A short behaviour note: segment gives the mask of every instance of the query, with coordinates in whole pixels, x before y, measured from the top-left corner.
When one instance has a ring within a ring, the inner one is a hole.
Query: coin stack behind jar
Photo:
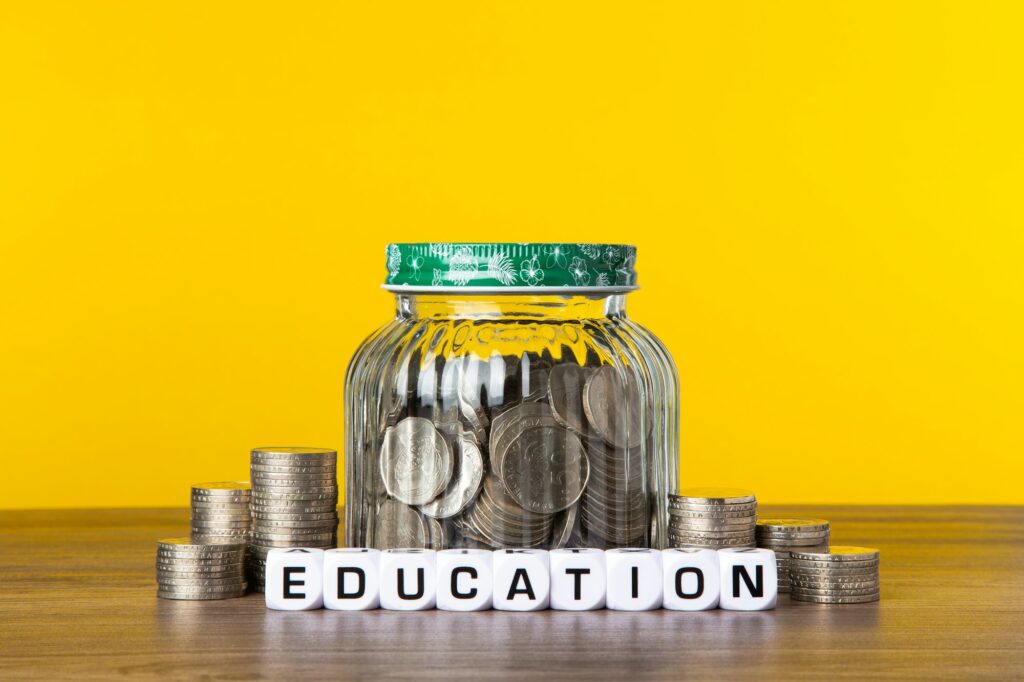
[[[669,495],[669,517],[668,540],[671,547],[699,548],[754,547],[757,502],[754,493],[743,489],[707,487],[681,489],[678,495]]]
[[[791,551],[812,552],[828,552],[830,530],[828,520],[808,518],[767,518],[757,520],[756,531],[757,547],[774,549],[776,557],[779,592],[789,592],[790,587],[789,578],[790,555]]]
[[[245,544],[195,544],[188,538],[172,538],[158,541],[156,560],[156,574],[158,586],[158,597],[179,600],[208,600],[241,597],[246,591],[244,568]]]
[[[880,596],[879,561],[880,554],[877,549],[851,546],[834,546],[827,552],[791,551],[790,572],[791,598],[798,601],[835,604],[860,603],[877,601]]]
[[[250,509],[251,491],[249,482],[217,482],[194,484],[191,489],[191,535],[193,543],[202,544],[245,544],[249,539],[251,522]]]
[[[271,548],[283,547],[334,548],[337,544],[337,513],[338,491],[336,474],[337,453],[332,449],[283,447],[254,449],[251,454],[252,512],[252,537],[247,558],[250,583],[254,590],[263,592],[266,557]]]

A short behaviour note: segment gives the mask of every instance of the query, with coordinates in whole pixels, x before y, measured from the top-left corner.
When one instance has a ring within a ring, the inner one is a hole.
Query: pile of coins
[[[681,489],[677,495],[669,495],[669,516],[668,539],[671,547],[686,548],[706,548],[717,549],[729,547],[754,547],[757,503],[753,492],[734,488],[699,487]]]
[[[244,571],[245,544],[193,544],[189,538],[172,538],[158,541],[156,557],[156,574],[158,586],[158,597],[179,600],[209,600],[244,596],[247,587]]]
[[[250,483],[246,482],[219,482],[195,484],[191,489],[191,538],[195,544],[246,544],[249,539],[251,523],[250,505],[251,497]]]
[[[337,514],[338,488],[336,475],[337,452],[329,449],[284,447],[252,449],[250,470],[252,489],[252,537],[247,554],[247,570],[252,589],[263,592],[266,557],[271,548],[279,547],[334,548],[337,544]]]
[[[860,603],[878,601],[880,596],[879,559],[880,554],[877,549],[851,546],[834,546],[827,552],[792,551],[790,561],[790,582],[791,598],[799,601],[834,604]]]
[[[757,520],[756,531],[757,547],[773,549],[776,556],[779,592],[789,592],[790,586],[789,578],[790,558],[791,551],[810,552],[829,552],[830,527],[828,520],[809,518],[766,518]]]
[[[624,546],[645,544],[649,531],[650,507],[646,492],[643,444],[652,429],[649,420],[641,424],[641,395],[632,374],[608,365],[593,367],[567,363],[553,365],[524,357],[521,362],[509,357],[500,377],[483,376],[497,366],[469,358],[449,360],[452,371],[443,371],[437,397],[421,411],[411,407],[414,398],[398,387],[393,395],[385,391],[377,483],[368,478],[365,493],[371,502],[366,542],[374,547],[505,547]]]

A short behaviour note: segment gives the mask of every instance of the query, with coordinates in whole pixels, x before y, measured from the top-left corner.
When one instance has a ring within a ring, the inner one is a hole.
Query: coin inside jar
[[[588,422],[603,440],[611,445],[621,448],[635,448],[642,443],[647,434],[641,430],[642,414],[642,403],[639,388],[632,371],[624,371],[625,379],[620,375],[620,371],[609,365],[603,365],[587,380],[582,397],[582,403]],[[651,423],[647,420],[648,429]]]
[[[587,482],[589,474],[589,465],[583,446],[578,437],[561,427],[540,426],[524,430],[510,443],[502,461],[500,475],[506,490],[513,499],[528,511],[550,514],[565,509],[578,500]]]
[[[387,430],[380,456],[381,472],[388,493],[398,500],[408,505],[421,505],[431,501],[448,485],[453,469],[452,453],[447,442],[429,420],[418,417],[408,417]]]

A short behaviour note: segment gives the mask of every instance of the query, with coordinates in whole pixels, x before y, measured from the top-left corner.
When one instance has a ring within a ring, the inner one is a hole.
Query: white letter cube
[[[265,565],[265,603],[269,609],[298,611],[323,608],[323,550],[312,548],[275,548],[268,552]]]
[[[437,609],[451,611],[475,611],[491,609],[493,602],[493,577],[492,573],[493,555],[492,551],[481,549],[447,549],[437,553]]]
[[[381,554],[380,587],[380,604],[382,608],[391,610],[410,611],[422,610],[434,608],[436,603],[436,551],[427,549],[411,548],[384,550]]]
[[[502,549],[493,551],[493,570],[494,582],[493,605],[496,610],[519,611],[534,611],[548,608],[550,597],[550,573],[548,552],[543,550],[525,549]]]
[[[375,549],[359,548],[340,548],[324,551],[324,605],[327,609],[351,611],[359,611],[379,608],[380,603],[380,551]]]
[[[711,549],[685,548],[671,548],[662,551],[664,577],[663,582],[663,608],[671,610],[686,611],[696,611],[712,609],[718,607],[720,596],[720,572],[718,551]]]
[[[727,548],[718,550],[719,556],[721,583],[720,608],[728,610],[752,611],[773,609],[776,605],[778,584],[777,578],[776,557],[774,550],[762,548]]]
[[[580,611],[604,608],[606,600],[607,578],[605,551],[591,548],[564,548],[549,551],[551,578],[550,605],[551,609]]]
[[[661,607],[663,598],[663,571],[661,554],[659,550],[642,548],[619,548],[606,551],[607,573],[607,608],[615,610],[640,611],[656,609]]]

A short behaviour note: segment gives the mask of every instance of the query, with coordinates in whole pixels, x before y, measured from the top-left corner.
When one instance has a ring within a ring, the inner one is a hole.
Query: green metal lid
[[[388,245],[386,252],[388,274],[384,288],[391,291],[423,292],[457,290],[472,293],[502,292],[563,293],[609,293],[629,291],[637,289],[635,268],[636,246],[612,244],[500,243],[404,243]]]

